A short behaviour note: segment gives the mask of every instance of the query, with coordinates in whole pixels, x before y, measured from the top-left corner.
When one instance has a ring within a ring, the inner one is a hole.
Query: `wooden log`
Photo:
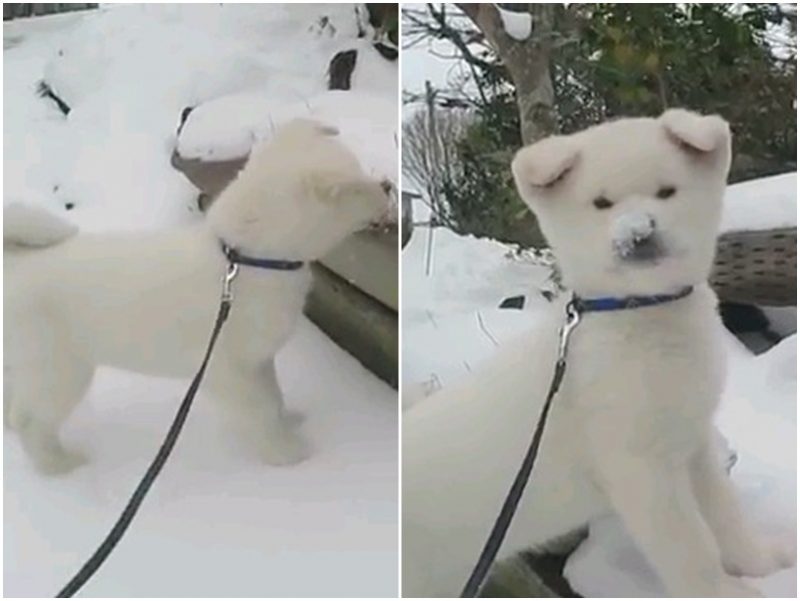
[[[394,388],[398,386],[398,317],[396,313],[355,287],[323,265],[316,263],[311,265],[314,276],[312,289],[305,308],[306,315],[335,342],[355,357],[368,369]]]

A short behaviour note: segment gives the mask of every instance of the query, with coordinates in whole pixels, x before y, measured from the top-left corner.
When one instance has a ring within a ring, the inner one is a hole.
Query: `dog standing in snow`
[[[535,213],[558,258],[565,284],[581,298],[669,295],[693,286],[690,294],[652,306],[585,314],[571,338],[565,379],[552,408],[533,475],[500,552],[506,555],[539,545],[575,529],[606,512],[616,512],[672,597],[748,597],[760,595],[737,576],[762,576],[793,563],[793,548],[765,542],[755,533],[717,454],[713,417],[725,381],[725,359],[715,295],[706,283],[713,258],[731,152],[729,126],[720,118],[671,109],[656,119],[621,119],[571,135],[551,137],[519,151],[511,166],[519,192]],[[444,390],[409,409],[403,423],[403,596],[456,596],[477,559],[529,443],[551,379],[565,308],[560,302],[540,329],[505,351],[464,386]]]
[[[201,362],[219,304],[221,280],[228,262],[221,248],[223,243],[250,257],[308,262],[320,257],[383,210],[389,198],[382,184],[365,176],[355,156],[337,139],[336,130],[313,121],[296,120],[281,128],[270,141],[255,149],[244,169],[218,199],[203,222],[181,229],[152,233],[79,234],[74,226],[43,210],[28,205],[11,205],[4,211],[5,325],[4,343],[6,376],[10,378],[10,395],[5,400],[6,423],[19,434],[24,448],[38,468],[51,474],[71,470],[82,460],[62,447],[58,430],[87,391],[96,367],[104,365],[160,376],[190,378]],[[242,265],[233,286],[235,301],[210,363],[204,386],[237,410],[233,411],[241,428],[253,427],[267,463],[290,464],[305,458],[310,450],[293,421],[287,418],[275,371],[274,356],[289,338],[300,316],[311,279],[307,265],[296,271],[276,271]]]

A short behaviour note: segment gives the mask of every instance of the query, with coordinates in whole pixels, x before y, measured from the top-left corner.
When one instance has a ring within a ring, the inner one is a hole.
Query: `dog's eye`
[[[614,205],[610,200],[603,196],[601,196],[594,199],[593,204],[596,208],[602,210],[610,208]]]
[[[673,186],[664,186],[659,189],[656,194],[657,198],[662,199],[667,199],[673,196],[676,192],[676,188]]]

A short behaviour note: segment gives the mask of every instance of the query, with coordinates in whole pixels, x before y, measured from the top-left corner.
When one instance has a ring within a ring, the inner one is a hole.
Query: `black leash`
[[[185,422],[197,391],[202,381],[214,347],[223,325],[228,317],[233,299],[230,285],[238,272],[238,264],[230,262],[224,278],[220,305],[216,320],[204,358],[183,399],[162,445],[131,497],[120,516],[106,537],[90,558],[55,597],[73,597],[102,565],[122,538],[135,516],[146,495],[172,452]]]
[[[533,437],[517,474],[508,493],[490,534],[463,590],[460,597],[472,598],[477,596],[502,544],[532,472],[538,453],[547,418],[552,402],[560,387],[566,370],[566,362],[569,336],[580,320],[580,314],[577,303],[574,299],[567,304],[567,318],[560,331],[560,339],[558,356],[547,397],[539,417]]]

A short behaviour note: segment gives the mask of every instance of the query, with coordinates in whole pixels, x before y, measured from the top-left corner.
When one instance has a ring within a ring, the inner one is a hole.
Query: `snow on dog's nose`
[[[630,211],[619,216],[612,222],[611,229],[612,243],[618,258],[627,261],[652,261],[658,258],[663,254],[656,230],[656,220],[650,213],[636,211]]]

